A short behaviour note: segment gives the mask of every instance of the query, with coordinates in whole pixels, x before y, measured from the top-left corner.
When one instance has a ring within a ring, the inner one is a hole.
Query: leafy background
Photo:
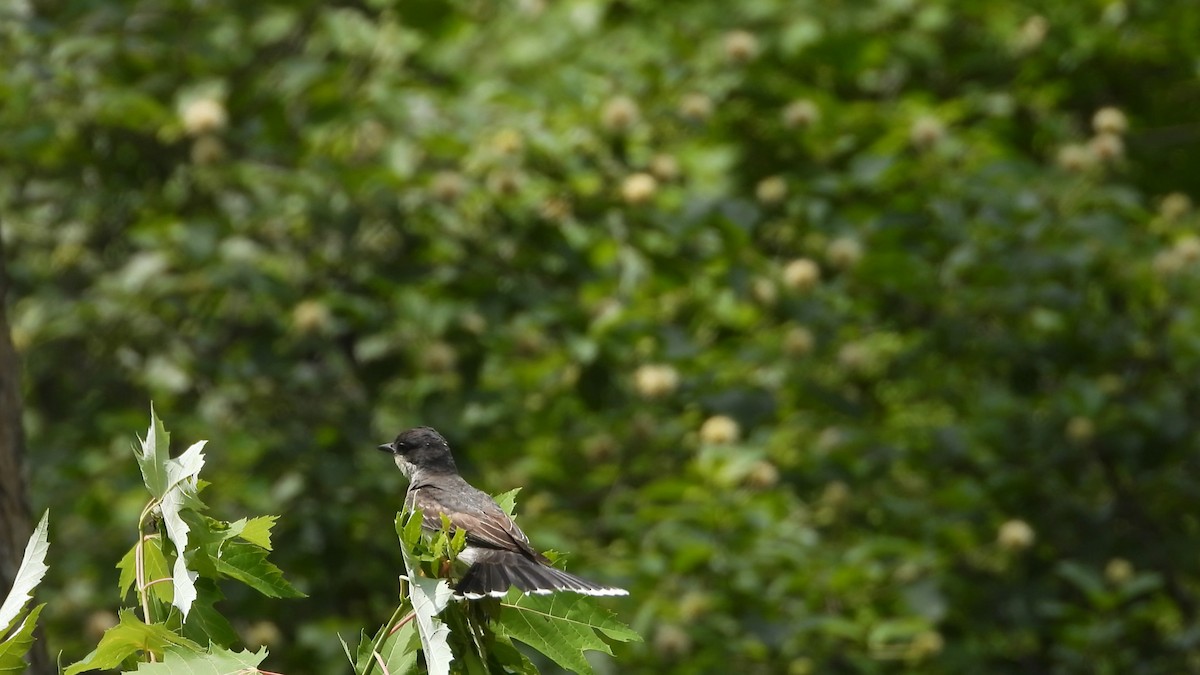
[[[676,2],[577,0],[315,3],[62,0],[11,4],[0,21],[0,215],[12,282],[13,338],[23,356],[34,509],[57,513],[43,618],[52,650],[78,659],[116,617],[116,561],[131,542],[143,498],[129,448],[151,398],[179,442],[208,438],[210,501],[222,514],[279,513],[275,560],[309,599],[266,602],[232,588],[225,606],[250,647],[269,644],[273,670],[332,672],[342,667],[337,637],[388,617],[401,564],[391,528],[404,481],[373,448],[407,425],[432,424],[447,434],[469,479],[494,493],[522,484],[521,521],[539,546],[571,552],[570,569],[631,588],[633,599],[611,603],[648,641],[615,646],[620,672],[1160,672],[1200,668],[1198,535],[1200,370],[1199,221],[1189,199],[1200,193],[1200,6],[1190,2],[954,3],[947,0]]]

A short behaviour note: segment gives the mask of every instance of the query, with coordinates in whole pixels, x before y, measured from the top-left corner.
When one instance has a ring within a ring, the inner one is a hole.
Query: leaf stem
[[[138,541],[135,547],[135,575],[139,598],[141,602],[144,622],[148,624],[152,623],[150,600],[147,588],[144,554],[144,549],[147,536],[144,531],[145,520],[147,515],[151,512],[153,506],[157,504],[157,500],[151,500],[143,510],[138,521]],[[157,661],[154,651],[147,650],[149,662],[153,663]]]
[[[405,605],[403,599],[393,613],[384,627],[373,641],[371,645],[371,654],[376,656],[384,640],[392,634],[391,627],[395,625],[404,609]],[[370,659],[367,663],[366,667],[361,675],[370,675],[376,663],[374,659]],[[409,621],[406,617],[405,622]]]

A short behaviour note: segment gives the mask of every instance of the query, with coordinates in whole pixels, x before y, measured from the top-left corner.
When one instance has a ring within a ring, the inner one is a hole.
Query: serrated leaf
[[[390,674],[397,675],[415,670],[421,645],[420,637],[416,626],[413,621],[409,621],[394,633],[384,638],[379,648],[379,655]],[[356,673],[365,672],[369,662],[374,660],[371,651],[371,647],[384,631],[390,630],[392,626],[384,625],[374,637],[368,637],[364,630],[360,634],[360,642],[355,654],[357,658],[353,658]],[[343,641],[348,657],[351,657],[349,650]]]
[[[7,633],[19,614],[31,599],[33,591],[43,578],[49,567],[44,563],[48,549],[48,509],[30,536],[20,565],[14,578],[13,585],[0,609],[0,626]]]
[[[118,586],[120,599],[124,600],[136,580],[136,557],[137,547],[135,544],[122,558],[115,567],[120,571]]]
[[[269,515],[252,518],[247,521],[239,536],[243,539],[249,542],[259,546],[269,551],[273,550],[271,540],[271,530],[280,516]]]
[[[135,672],[145,675],[248,675],[261,672],[257,667],[268,655],[265,647],[256,652],[243,651],[235,652],[222,648],[211,648],[207,651],[202,653],[174,650],[168,650],[162,662],[156,663],[141,663]]]
[[[183,509],[190,508],[196,500],[198,475],[204,464],[203,448],[207,441],[200,441],[190,446],[180,457],[167,461],[168,488],[159,503],[167,534],[177,551],[172,576],[174,593],[172,603],[186,617],[196,596],[194,584],[197,574],[187,569],[186,556],[190,527],[181,516]]]
[[[494,500],[505,512],[510,517],[514,516],[515,507],[517,494],[523,489],[519,487],[495,496]]]
[[[497,635],[491,645],[490,655],[492,661],[501,666],[504,672],[510,672],[522,675],[538,675],[538,669],[529,659],[515,647],[507,636]]]
[[[511,638],[525,643],[544,654],[560,666],[581,674],[594,672],[582,654],[586,650],[600,651],[612,655],[609,646],[601,639],[600,634],[619,641],[641,641],[640,636],[588,596],[560,593],[545,595],[525,595],[513,589],[502,603],[503,609],[496,625],[497,631]]]
[[[151,651],[160,657],[169,646],[196,653],[203,653],[203,648],[198,644],[173,632],[161,624],[147,624],[138,619],[132,610],[125,609],[119,611],[119,623],[105,632],[97,647],[82,660],[65,669],[64,675],[72,675],[93,670],[116,669],[126,658]]]
[[[162,579],[171,578],[172,574],[165,555],[161,547],[161,538],[154,537],[146,540],[143,545],[143,554],[145,581],[151,593],[167,604],[172,604],[174,600],[174,585],[161,582]]]
[[[10,636],[0,643],[0,675],[15,675],[25,672],[28,664],[24,661],[24,657],[28,652],[34,641],[33,634],[37,620],[46,603],[34,607],[14,630]]]
[[[197,581],[197,600],[193,603],[192,610],[182,628],[183,635],[201,644],[214,644],[220,647],[228,647],[238,641],[239,637],[227,619],[215,608],[215,604],[224,597],[213,580],[200,577]]]
[[[247,523],[245,518],[230,522],[222,521],[201,514],[192,509],[186,509],[181,512],[181,516],[189,526],[189,541],[197,546],[204,546],[209,544],[222,542],[240,536]]]
[[[153,403],[151,403],[151,422],[145,438],[140,440],[140,448],[135,446],[135,455],[146,486],[154,498],[161,499],[166,492],[169,482],[167,470],[167,462],[169,458],[169,436],[162,423],[157,417],[154,411]]]
[[[396,530],[398,535],[402,542],[402,547],[406,545],[410,549],[420,541],[423,515],[420,509],[415,509],[410,512],[402,512],[397,514],[396,523]]]
[[[239,580],[266,596],[274,598],[295,598],[306,597],[285,580],[280,569],[267,560],[268,551],[256,545],[237,541],[230,541],[215,547],[210,547],[208,552],[217,572],[225,576]]]
[[[338,632],[337,636],[345,654],[352,666],[355,666],[355,671],[357,674],[360,670],[357,666],[356,660],[350,650],[348,645]],[[364,630],[360,632],[360,646],[366,638]]]
[[[400,528],[400,517],[397,518],[397,528],[400,535],[400,547],[409,585],[409,598],[415,614],[415,620],[420,637],[427,670],[430,675],[448,675],[454,656],[448,644],[449,627],[436,617],[449,603],[454,594],[446,579],[431,579],[419,575],[419,564],[412,551],[411,542],[419,538],[422,515],[415,509],[407,523]],[[412,539],[412,531],[414,521],[416,525],[416,536]]]

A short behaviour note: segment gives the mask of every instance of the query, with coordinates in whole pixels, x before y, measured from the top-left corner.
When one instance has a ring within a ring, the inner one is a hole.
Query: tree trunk
[[[19,361],[11,339],[7,316],[7,279],[2,239],[0,242],[0,603],[11,588],[32,528],[26,492],[24,445],[20,391],[21,387]],[[32,665],[27,672],[37,675],[50,675],[52,671],[43,639],[37,639],[28,657]]]

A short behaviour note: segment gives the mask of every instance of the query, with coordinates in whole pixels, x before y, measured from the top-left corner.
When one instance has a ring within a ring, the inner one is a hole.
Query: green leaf
[[[610,647],[600,638],[600,634],[619,641],[641,641],[640,636],[588,596],[563,593],[544,595],[525,595],[514,589],[504,600],[496,631],[525,643],[544,654],[560,666],[578,673],[591,673],[592,669],[582,655],[585,650],[601,651],[611,655]]]
[[[271,535],[271,530],[280,516],[272,516],[255,517],[247,521],[239,536],[243,539],[249,542],[257,545],[269,551],[272,550]]]
[[[136,556],[137,548],[136,543],[122,558],[116,566],[120,573],[118,585],[120,599],[124,600],[136,580]]]
[[[172,574],[165,555],[161,547],[162,543],[161,537],[150,537],[143,544],[143,554],[145,581],[148,585],[154,582],[159,581],[148,587],[150,592],[161,601],[167,604],[172,604],[174,599],[174,586],[158,580],[171,578]]]
[[[388,673],[395,675],[412,671],[416,668],[421,641],[416,625],[413,621],[409,621],[394,633],[384,638],[379,648],[379,655],[387,669]],[[369,638],[363,630],[360,635],[360,641],[357,651],[355,663],[355,673],[365,672],[368,665],[374,658],[371,652],[371,646],[382,632],[390,630],[392,626],[384,625],[374,638]],[[377,667],[379,662],[375,662],[376,672],[381,672]],[[347,656],[350,656],[348,647],[346,647]]]
[[[41,581],[48,569],[45,560],[48,549],[48,509],[30,536],[20,565],[14,578],[13,585],[0,609],[0,625],[4,631],[0,636],[8,632],[19,614],[32,597],[32,592]]]
[[[197,598],[193,605],[192,610],[182,628],[183,635],[201,644],[214,644],[221,647],[228,647],[238,641],[239,637],[229,622],[215,607],[215,603],[224,598],[214,580],[200,577],[197,581]]]
[[[207,441],[199,441],[188,448],[180,457],[167,462],[168,489],[161,499],[160,506],[167,535],[175,546],[177,553],[172,574],[174,591],[172,603],[186,617],[196,596],[194,582],[196,574],[187,569],[186,556],[190,527],[181,516],[183,509],[192,507],[199,500],[196,495],[198,475],[204,464],[203,448]]]
[[[135,447],[135,455],[143,476],[144,482],[152,496],[160,500],[166,492],[169,482],[167,467],[167,463],[169,459],[169,436],[162,423],[157,417],[154,411],[153,403],[151,403],[151,422],[145,438],[140,440],[141,444],[140,448]]]
[[[267,560],[268,551],[256,545],[237,541],[230,541],[220,545],[209,546],[208,554],[219,574],[239,580],[268,597],[277,598],[295,598],[306,597],[285,580],[280,569]]]
[[[523,675],[535,675],[539,672],[534,664],[521,652],[515,647],[507,636],[497,635],[491,645],[490,654],[491,660],[501,667],[504,672],[511,672]]]
[[[191,509],[186,509],[181,512],[181,516],[189,526],[189,541],[199,546],[222,542],[240,536],[248,521],[244,518],[233,522],[227,522],[203,515]]]
[[[260,672],[257,667],[267,656],[266,647],[262,648],[256,653],[247,651],[235,652],[218,647],[210,647],[208,651],[198,653],[173,649],[168,649],[162,662],[156,663],[140,663],[134,672],[149,675],[247,675]]]
[[[499,506],[512,518],[514,515],[517,494],[522,490],[518,487],[495,496],[494,499]]]
[[[415,621],[421,640],[427,671],[432,675],[448,675],[454,656],[448,644],[449,627],[436,617],[452,600],[453,592],[446,579],[433,579],[419,575],[419,562],[413,554],[410,542],[417,539],[405,540],[411,535],[412,523],[417,522],[417,538],[419,538],[420,513],[415,510],[408,523],[401,529],[400,546],[409,584],[409,597],[415,613]]]
[[[148,652],[161,656],[169,646],[201,654],[204,650],[199,644],[176,634],[161,624],[147,624],[138,619],[132,610],[125,609],[119,611],[119,623],[105,632],[97,647],[82,660],[65,669],[64,675],[73,675],[92,670],[104,670],[116,668],[127,658]]]
[[[28,652],[34,641],[33,634],[39,615],[45,604],[43,603],[33,608],[7,639],[0,643],[0,675],[24,673],[28,664],[24,661],[24,657]]]

